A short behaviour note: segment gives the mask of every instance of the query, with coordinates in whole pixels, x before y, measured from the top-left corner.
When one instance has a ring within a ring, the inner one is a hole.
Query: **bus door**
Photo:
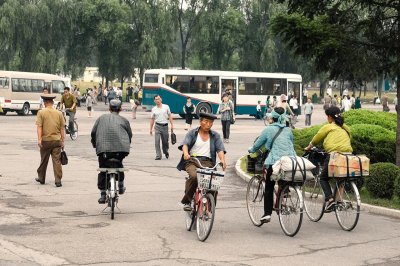
[[[234,110],[236,114],[236,105],[237,93],[237,89],[238,79],[236,78],[228,78],[222,77],[220,78],[221,90],[221,99],[223,94],[227,93],[229,94],[234,105]]]

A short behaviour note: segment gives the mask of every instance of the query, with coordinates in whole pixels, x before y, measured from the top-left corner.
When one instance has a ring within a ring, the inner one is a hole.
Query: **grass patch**
[[[371,195],[365,187],[363,187],[360,192],[361,200],[361,204],[363,204],[363,203],[377,206],[400,210],[400,200],[398,197],[394,196],[391,200],[387,199],[377,198],[372,197]]]

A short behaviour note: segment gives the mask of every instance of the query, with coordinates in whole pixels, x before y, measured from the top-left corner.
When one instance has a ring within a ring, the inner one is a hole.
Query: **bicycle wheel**
[[[76,121],[74,121],[74,128],[76,130],[72,133],[71,131],[70,136],[70,137],[72,140],[76,140],[78,136],[78,125]]]
[[[302,223],[303,213],[303,200],[302,195],[299,188],[291,185],[285,185],[282,190],[279,196],[279,201],[278,205],[279,207],[278,211],[279,221],[282,229],[285,234],[292,237],[297,234],[300,228]]]
[[[323,216],[325,207],[325,197],[323,191],[319,182],[319,177],[315,177],[315,179],[310,180],[306,180],[302,188],[303,192],[304,205],[306,213],[310,220],[314,222],[318,222]]]
[[[210,194],[208,193],[202,197],[199,202],[199,205],[197,211],[196,228],[198,238],[200,241],[204,241],[207,239],[211,232],[214,220],[215,214],[215,204],[214,197]]]
[[[185,211],[185,221],[186,229],[187,231],[191,231],[191,229],[195,220],[195,217],[196,213],[194,199],[192,199],[191,206],[192,206],[192,210],[190,211]]]
[[[334,194],[336,202],[335,211],[336,217],[338,222],[342,229],[346,231],[350,231],[354,229],[357,225],[360,213],[360,209],[361,203],[360,196],[357,187],[353,181],[346,180],[342,180],[337,183]]]
[[[251,178],[249,182],[247,187],[246,202],[248,212],[250,219],[254,225],[259,227],[263,225],[263,224],[260,220],[264,212],[263,206],[263,202],[265,186],[265,182],[260,175],[256,175]]]

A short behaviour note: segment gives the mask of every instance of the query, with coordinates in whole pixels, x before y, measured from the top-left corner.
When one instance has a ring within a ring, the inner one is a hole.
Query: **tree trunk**
[[[183,42],[182,44],[181,59],[181,65],[182,69],[185,69],[185,64],[186,50],[186,46]]]
[[[123,90],[124,78],[125,77],[121,76],[121,81],[120,79],[121,87],[121,91],[123,94]],[[123,99],[124,99],[122,95],[121,96],[121,102],[123,102],[122,98]]]
[[[397,122],[396,141],[396,165],[399,166],[400,166],[400,112],[396,112],[397,114]],[[397,99],[397,103],[399,103],[400,93],[400,74],[398,74],[397,77],[397,96],[396,94]]]

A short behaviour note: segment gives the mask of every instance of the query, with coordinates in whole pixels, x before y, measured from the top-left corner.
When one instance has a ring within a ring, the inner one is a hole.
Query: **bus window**
[[[65,85],[63,81],[57,80],[53,80],[52,83],[52,93],[56,94],[61,93],[63,92]]]
[[[0,77],[0,90],[3,89],[8,89],[8,78],[2,77]]]
[[[239,95],[275,95],[286,94],[286,79],[261,78],[245,77],[240,77],[239,80]]]
[[[32,80],[32,92],[42,93],[44,85],[44,81],[42,80]]]
[[[158,74],[145,74],[144,81],[144,82],[149,83],[158,83]]]
[[[32,92],[32,80],[30,79],[25,79],[25,91],[28,92]]]

